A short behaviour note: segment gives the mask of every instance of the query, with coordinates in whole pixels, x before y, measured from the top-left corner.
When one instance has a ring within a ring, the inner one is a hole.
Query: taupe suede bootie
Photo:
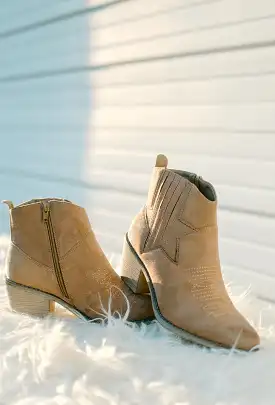
[[[183,171],[167,169],[167,158],[159,154],[153,173],[146,206],[141,211],[133,221],[125,240],[122,267],[122,278],[135,293],[150,292],[155,316],[161,325],[183,338],[210,347],[218,345],[246,350],[250,350],[259,344],[259,336],[242,315],[236,310],[227,293],[221,273],[218,246],[217,209],[217,198],[213,186],[195,174]]]
[[[11,231],[11,243],[7,259],[6,280],[7,289],[10,305],[13,310],[31,315],[42,316],[46,315],[53,310],[54,302],[59,303],[80,317],[89,320],[104,317],[104,310],[124,315],[127,308],[126,296],[130,305],[128,320],[135,321],[147,319],[153,316],[150,296],[134,295],[112,268],[96,240],[84,209],[66,200],[53,198],[32,200],[15,207],[11,202],[6,201],[10,209]]]

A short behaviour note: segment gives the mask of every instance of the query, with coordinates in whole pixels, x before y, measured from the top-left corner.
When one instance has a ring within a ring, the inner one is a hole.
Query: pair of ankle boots
[[[249,350],[259,345],[259,336],[250,324],[236,309],[228,296],[221,273],[218,248],[217,203],[216,193],[212,185],[196,175],[185,171],[167,169],[167,157],[158,154],[152,176],[146,205],[134,219],[125,238],[122,257],[121,278],[117,275],[98,244],[84,209],[66,200],[56,198],[34,199],[14,207],[11,202],[5,201],[10,208],[11,239],[6,268],[6,286],[11,309],[34,316],[45,316],[54,310],[54,302],[58,303],[85,320],[103,319],[109,314],[127,314],[128,321],[141,321],[155,317],[162,326],[180,337],[208,347],[221,346]]]

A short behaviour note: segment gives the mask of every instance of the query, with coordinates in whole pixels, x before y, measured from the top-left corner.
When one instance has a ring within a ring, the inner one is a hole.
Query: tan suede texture
[[[125,314],[127,307],[126,296],[130,305],[130,311],[129,320],[142,320],[153,316],[153,312],[150,297],[143,295],[135,295],[131,291],[122,281],[113,269],[107,259],[95,238],[92,229],[89,234],[70,250],[68,254],[61,260],[61,264],[68,292],[72,299],[73,305],[92,318],[97,318],[101,314],[109,311],[113,314],[116,310],[119,314]]]
[[[52,260],[46,228],[42,220],[42,208],[40,203],[32,203],[16,207],[10,211],[11,235],[11,241],[30,257],[34,260],[45,266],[52,267]]]
[[[41,290],[55,295],[60,297],[60,292],[53,269],[51,267],[47,267],[40,263],[36,261],[28,255],[15,245],[11,242],[8,253],[7,260],[7,277],[12,280],[20,284],[27,286],[36,288]]]
[[[202,194],[198,187],[178,172],[161,167],[156,167],[153,172],[146,205],[133,221],[128,233],[129,240],[136,252],[148,271],[156,293],[158,306],[162,316],[174,325],[192,334],[227,347],[235,346],[240,349],[249,350],[259,344],[259,336],[252,326],[248,322],[237,310],[232,303],[225,287],[221,271],[218,243],[217,210],[216,195],[212,185],[200,179],[200,184],[212,192],[215,201],[211,201]]]
[[[62,299],[92,319],[105,317],[109,313],[114,315],[119,314],[124,317],[127,309],[127,299],[130,305],[128,320],[132,321],[145,319],[153,317],[153,313],[150,296],[146,295],[134,295],[128,287],[123,283],[110,264],[99,245],[92,230],[86,213],[84,209],[72,203],[58,199],[37,199],[20,205],[10,210],[11,226],[11,244],[7,261],[7,277],[16,282],[54,295]],[[46,226],[43,220],[43,205],[45,201],[49,203],[54,235],[62,274],[69,297],[69,299],[63,296],[59,288],[53,263],[52,253]]]

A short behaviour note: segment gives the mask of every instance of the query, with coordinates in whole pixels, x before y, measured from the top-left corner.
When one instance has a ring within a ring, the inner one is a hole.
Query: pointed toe
[[[258,348],[260,344],[260,338],[257,332],[251,325],[247,323],[246,327],[240,332],[238,341],[236,347],[242,350],[249,351],[253,349]]]

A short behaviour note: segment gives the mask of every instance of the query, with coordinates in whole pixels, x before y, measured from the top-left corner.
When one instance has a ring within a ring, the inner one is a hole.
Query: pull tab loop
[[[14,203],[13,205],[12,201],[8,200],[2,200],[1,203],[8,205],[8,206],[11,211],[14,207]]]
[[[162,154],[158,154],[160,155],[157,155],[156,160],[155,167],[162,167],[167,168],[168,164],[168,160],[166,156]]]

